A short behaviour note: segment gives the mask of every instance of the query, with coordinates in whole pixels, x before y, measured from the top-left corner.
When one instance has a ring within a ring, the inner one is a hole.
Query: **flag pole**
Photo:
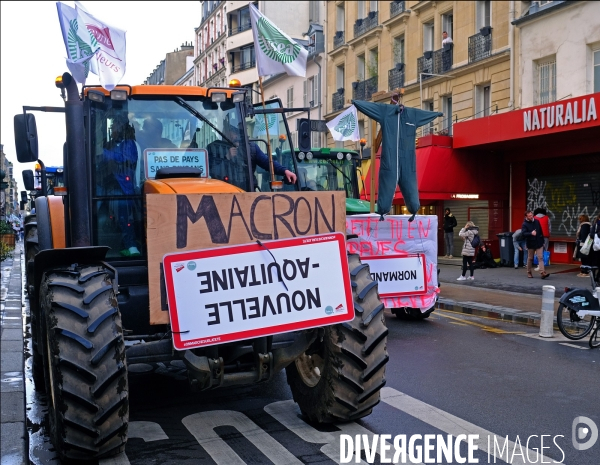
[[[370,171],[370,213],[374,213],[375,209],[375,181],[376,159],[375,147],[376,143],[377,135],[376,136],[377,123],[375,120],[371,120],[371,131],[372,141],[371,148]]]
[[[266,112],[263,116],[265,121],[265,126],[267,138],[267,147],[271,180],[271,190],[282,189],[284,182],[275,180],[273,160],[271,148],[270,139],[268,128],[268,120]],[[262,80],[262,76],[259,76],[259,80],[260,92],[263,108],[266,109],[264,97],[263,85]]]

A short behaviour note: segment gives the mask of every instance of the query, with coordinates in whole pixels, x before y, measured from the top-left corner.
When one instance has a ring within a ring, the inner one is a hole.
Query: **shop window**
[[[550,103],[556,101],[556,60],[554,56],[553,58],[538,62],[534,67],[536,71],[535,81],[536,95],[536,103],[537,105]]]

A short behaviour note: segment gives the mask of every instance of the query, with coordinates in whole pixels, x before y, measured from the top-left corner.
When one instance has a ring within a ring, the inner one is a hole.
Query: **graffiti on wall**
[[[544,207],[550,220],[552,236],[574,237],[578,228],[580,215],[586,215],[592,218],[596,217],[600,212],[600,174],[590,174],[589,179],[583,182],[556,176],[552,176],[541,178],[533,178],[527,179],[527,208],[533,210]]]

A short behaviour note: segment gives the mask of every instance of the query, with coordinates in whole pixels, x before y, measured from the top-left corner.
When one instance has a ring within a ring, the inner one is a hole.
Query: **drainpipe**
[[[322,98],[323,93],[322,90],[323,87],[321,79],[321,66],[317,60],[317,55],[316,53],[313,57],[313,61],[319,68],[318,76],[319,88],[319,95],[318,116],[318,120],[321,120],[321,116]],[[322,146],[321,134],[319,134],[321,144]]]
[[[512,198],[513,194],[512,193],[512,186],[513,182],[512,177],[512,163],[510,163],[509,166],[509,230],[514,233],[512,226]]]
[[[511,110],[515,107],[514,100],[514,54],[515,56],[514,47],[514,26],[512,23],[515,18],[515,1],[511,0],[509,3],[509,37],[510,59],[510,78],[509,82],[510,88],[509,94],[510,99],[508,105]]]

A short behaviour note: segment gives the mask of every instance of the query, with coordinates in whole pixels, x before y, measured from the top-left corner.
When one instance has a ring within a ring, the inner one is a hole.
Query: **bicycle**
[[[589,343],[591,348],[600,347],[600,303],[597,285],[593,274],[598,270],[598,266],[586,266],[581,266],[582,271],[588,271],[592,285],[592,291],[584,288],[566,288],[564,293],[559,302],[557,317],[557,322],[560,332],[569,339],[574,340],[580,340],[592,332]]]

